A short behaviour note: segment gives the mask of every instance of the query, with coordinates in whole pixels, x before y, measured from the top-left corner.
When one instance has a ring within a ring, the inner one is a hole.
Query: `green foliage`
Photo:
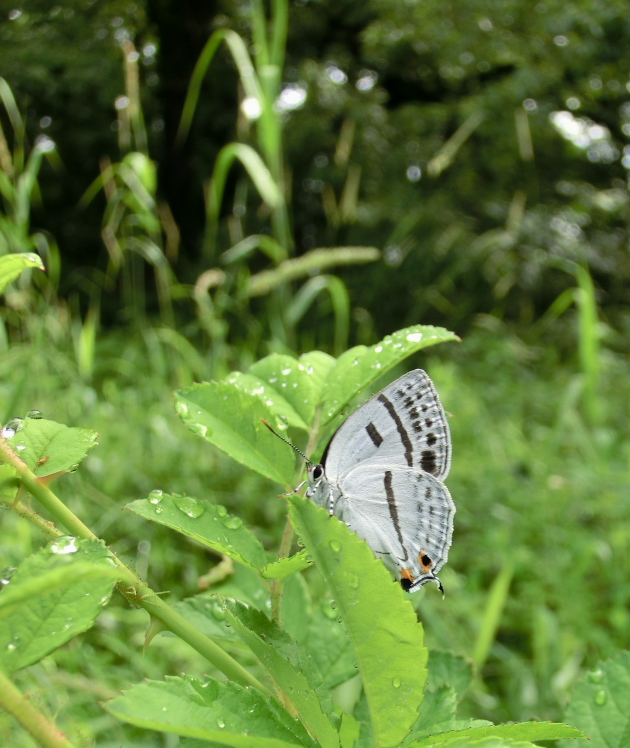
[[[4,429],[6,440],[0,441],[3,460],[21,483],[54,517],[84,539],[64,536],[51,525],[55,538],[45,549],[25,560],[10,582],[7,601],[0,600],[0,630],[5,640],[3,666],[9,671],[31,665],[92,625],[108,600],[115,578],[125,579],[117,588],[130,601],[144,608],[156,622],[150,638],[162,627],[180,637],[229,679],[226,684],[209,675],[202,679],[191,675],[136,685],[107,704],[108,712],[131,725],[232,746],[320,746],[324,748],[450,745],[529,745],[525,741],[579,737],[581,732],[565,725],[528,723],[494,727],[486,721],[457,719],[456,705],[471,679],[470,665],[451,653],[433,652],[429,682],[423,630],[408,597],[366,545],[341,522],[304,497],[290,496],[290,516],[304,549],[289,559],[284,541],[279,560],[269,565],[267,552],[238,516],[228,514],[223,506],[154,490],[148,499],[128,505],[133,513],[167,526],[237,563],[243,571],[215,589],[169,607],[65,506],[33,472],[50,463],[59,473],[73,460],[81,460],[93,444],[93,433],[32,418]],[[337,360],[317,352],[292,360],[275,354],[253,366],[251,377],[269,384],[268,417],[305,419],[311,445],[356,394],[414,351],[454,337],[448,331],[417,327],[399,331],[373,347],[354,349]],[[252,420],[267,394],[258,391],[244,407],[241,377],[231,376],[227,382],[208,384],[209,401],[190,400],[185,417],[197,408],[188,424],[196,434],[237,445],[225,449],[265,477],[274,479],[259,454],[248,455]],[[313,562],[333,600],[319,600],[297,574]],[[19,708],[20,693],[10,688],[0,703],[35,735]],[[333,689],[355,682],[358,667],[362,693],[337,705]],[[216,418],[207,431],[199,430],[200,416]],[[17,497],[12,507],[24,516],[30,516]],[[236,647],[246,668],[229,654]],[[303,385],[312,402],[297,396]],[[185,395],[175,401],[181,415]],[[273,398],[275,388],[287,398]]]

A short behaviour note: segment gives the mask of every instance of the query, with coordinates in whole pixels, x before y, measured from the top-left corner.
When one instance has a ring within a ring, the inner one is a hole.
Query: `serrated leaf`
[[[265,381],[275,392],[275,396],[283,398],[288,403],[304,424],[301,428],[308,428],[314,417],[320,391],[320,384],[312,366],[306,366],[300,361],[287,355],[275,353],[260,360],[251,366],[248,373],[253,375]],[[271,399],[275,397],[272,392]]]
[[[443,741],[431,745],[441,748],[470,748],[538,748],[534,744],[528,741],[513,740],[508,738],[492,737],[476,739],[464,737],[461,737],[453,740]]]
[[[307,635],[304,640],[304,644],[317,666],[329,688],[334,688],[357,674],[356,658],[345,624],[339,622],[337,612],[327,604],[315,610],[309,623]]]
[[[437,650],[430,650],[428,664],[429,676],[428,687],[435,689],[448,685],[454,688],[460,701],[464,692],[473,680],[473,667],[472,662],[452,652]]]
[[[43,271],[45,268],[42,259],[35,253],[14,253],[0,257],[0,293],[1,295],[9,284],[18,278],[21,273],[28,268],[36,268]]]
[[[105,604],[109,601],[115,581],[111,574],[92,576],[84,574],[85,564],[98,567],[110,572],[114,567],[109,552],[102,541],[62,537],[50,543],[38,552],[23,561],[12,576],[10,584],[3,594],[10,592],[18,597],[21,585],[37,585],[37,579],[61,570],[65,573],[65,583],[58,584],[52,589],[34,595],[12,612],[2,618],[0,629],[0,665],[9,672],[31,665],[67,642],[77,634],[90,628]],[[78,573],[76,579],[74,572],[75,565]]]
[[[263,613],[234,600],[226,600],[225,604],[228,623],[232,626],[243,643],[247,645],[292,704],[301,720],[308,730],[317,740],[322,748],[338,748],[339,742],[338,735],[326,714],[334,711],[328,693],[322,687],[322,680],[308,657],[291,637],[276,624],[268,619]],[[325,701],[320,703],[320,694]]]
[[[520,741],[560,740],[564,738],[581,738],[584,734],[575,728],[565,724],[542,722],[528,722],[522,723],[476,727],[463,730],[445,732],[408,743],[407,748],[426,748],[430,746],[439,746],[446,745],[451,746],[477,745],[472,741],[482,741],[486,739],[493,739],[514,742],[505,744],[511,745]]]
[[[239,517],[229,514],[223,506],[176,494],[170,495],[157,490],[147,499],[133,501],[125,507],[141,517],[167,526],[201,543],[214,551],[227,556],[258,573],[267,565],[267,557],[263,546],[253,533],[245,527]]]
[[[292,556],[275,561],[268,564],[263,568],[261,573],[264,578],[275,579],[285,579],[295,573],[309,567],[312,563],[306,551],[300,551]]]
[[[201,680],[191,677],[167,677],[164,681],[150,681],[133,687],[105,705],[106,710],[120,719],[140,727],[211,741],[236,748],[288,748],[292,746],[316,747],[300,723],[294,719],[274,700],[265,698],[259,691],[244,688],[232,682],[221,683],[211,678]]]
[[[456,691],[451,686],[443,686],[435,691],[427,691],[420,710],[420,715],[413,726],[410,735],[402,742],[405,746],[421,738],[436,732],[442,732],[453,727],[450,723],[442,729],[433,729],[434,727],[455,721],[457,705]]]
[[[418,325],[395,332],[369,348],[359,347],[352,349],[341,356],[329,375],[324,394],[321,425],[325,426],[346,407],[355,396],[372,384],[385,373],[410,355],[426,347],[443,342],[459,340],[455,334],[443,328],[429,326]]]
[[[361,673],[369,705],[376,748],[398,745],[407,734],[417,715],[427,678],[427,651],[423,643],[423,631],[410,602],[406,600],[401,587],[393,582],[383,563],[375,558],[367,544],[335,517],[306,498],[292,495],[289,500],[292,521],[305,546],[330,588],[339,611],[346,625]]]
[[[98,432],[80,428],[73,428],[45,419],[26,418],[22,423],[23,427],[7,440],[11,447],[33,472],[36,476],[41,478],[72,469],[86,457],[88,453],[97,443]]]
[[[260,397],[277,416],[286,420],[287,425],[304,430],[308,429],[308,425],[292,406],[269,382],[250,373],[243,373],[236,371],[229,374],[225,381],[250,394]]]
[[[602,662],[578,684],[567,708],[565,715],[568,722],[583,730],[590,740],[562,744],[564,748],[571,746],[589,746],[589,748],[625,748],[630,742],[630,653],[624,651],[614,658]]]
[[[261,418],[275,424],[275,417],[271,409],[257,396],[241,390],[235,385],[224,382],[208,382],[182,389],[175,393],[175,407],[185,424],[193,431],[236,460],[258,473],[286,487],[290,487],[295,467],[295,457],[291,449],[262,425]]]

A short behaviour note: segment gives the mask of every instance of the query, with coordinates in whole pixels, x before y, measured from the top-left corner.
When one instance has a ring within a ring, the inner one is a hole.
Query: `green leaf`
[[[9,445],[33,472],[36,476],[40,478],[75,469],[97,443],[98,433],[90,430],[70,427],[45,419],[26,418],[21,423],[21,427],[13,437],[8,438]]]
[[[308,428],[313,420],[320,390],[318,379],[313,368],[287,355],[274,353],[264,358],[250,367],[249,373],[269,383],[272,388],[290,404],[294,412],[298,414],[304,425],[302,428]]]
[[[234,385],[223,382],[209,382],[192,386],[178,391],[175,396],[175,406],[184,423],[194,432],[222,450],[234,459],[262,475],[286,487],[291,486],[295,467],[294,453],[262,424],[261,418],[275,424],[275,419],[271,410],[259,397],[243,391]]]
[[[534,744],[528,741],[514,740],[509,738],[495,737],[491,737],[475,739],[471,737],[462,736],[457,738],[446,741],[442,740],[431,745],[439,746],[439,748],[531,748],[538,748]]]
[[[154,491],[148,498],[131,502],[125,508],[142,517],[167,526],[199,542],[216,552],[227,556],[258,573],[267,565],[267,557],[263,546],[253,533],[243,525],[242,520],[237,516],[228,514],[225,507],[185,496]]]
[[[309,567],[312,563],[306,551],[301,551],[288,558],[282,558],[266,565],[261,571],[263,578],[274,579],[285,579],[293,574]]]
[[[286,420],[287,425],[307,431],[308,425],[285,397],[281,394],[266,380],[250,373],[243,373],[236,371],[226,377],[226,382],[252,395],[260,397],[273,412],[279,417]]]
[[[589,746],[589,748],[622,748],[630,744],[630,711],[628,707],[630,703],[630,652],[620,652],[615,658],[599,663],[596,669],[591,672],[578,684],[565,713],[566,720],[585,732],[590,740],[577,743],[563,743],[563,748],[570,746]]]
[[[460,340],[455,334],[439,327],[416,325],[396,332],[387,336],[380,342],[368,348],[360,347],[349,350],[340,357],[330,375],[325,390],[325,397],[323,402],[322,425],[324,426],[342,411],[356,395],[371,385],[384,374],[410,355],[426,347],[443,342]]]
[[[512,724],[483,726],[457,731],[450,731],[416,740],[408,744],[406,748],[425,748],[429,746],[439,746],[443,745],[453,746],[476,745],[473,741],[493,738],[498,740],[523,741],[559,740],[565,738],[581,738],[584,734],[575,728],[565,724],[542,722],[529,722]],[[497,745],[504,745],[500,741]]]
[[[28,268],[36,268],[40,270],[45,270],[42,260],[36,253],[17,253],[5,255],[0,258],[0,293],[3,293],[8,285],[19,277],[22,272]]]
[[[442,732],[453,727],[452,723],[456,720],[457,699],[455,690],[449,686],[444,686],[435,691],[427,691],[421,707],[421,713],[413,726],[410,734],[402,745],[407,745],[413,741],[436,732]],[[443,724],[447,726],[440,729]]]
[[[435,689],[449,685],[453,687],[458,697],[458,702],[462,697],[463,693],[473,680],[473,667],[471,662],[463,657],[452,652],[436,650],[430,650],[428,663],[429,677],[428,687]]]
[[[304,640],[304,644],[329,688],[333,688],[348,680],[357,674],[357,660],[344,624],[338,621],[338,612],[329,602],[314,611],[308,626],[307,634]]]
[[[12,466],[2,464],[4,465],[0,465],[0,501],[9,504],[14,502],[18,490],[21,484],[16,471]]]
[[[339,748],[339,737],[326,714],[334,711],[327,691],[323,689],[322,680],[308,657],[290,636],[261,612],[235,601],[226,601],[227,622],[234,627],[241,641],[248,646],[294,707],[302,722],[323,748]],[[325,703],[326,713],[323,708]]]
[[[20,600],[20,605],[3,617],[0,629],[0,664],[8,672],[31,665],[67,642],[77,634],[90,628],[111,595],[116,575],[111,573],[114,566],[108,550],[102,541],[77,539],[63,536],[20,563],[3,595],[10,593],[8,605],[25,596],[21,590],[23,584],[31,594],[29,600]],[[44,577],[55,582],[52,589],[43,589],[36,594],[32,591],[40,586]],[[96,575],[86,574],[86,564],[99,570]],[[59,579],[56,573],[62,570],[65,579]]]
[[[362,677],[369,705],[376,748],[396,746],[407,734],[417,715],[427,678],[427,651],[423,644],[423,631],[411,604],[405,597],[401,587],[394,582],[382,562],[374,557],[368,546],[335,517],[306,498],[293,495],[289,500],[292,521],[305,546],[330,588],[351,640]]]
[[[221,683],[211,678],[201,680],[191,677],[167,677],[164,681],[150,681],[134,686],[105,705],[106,710],[120,719],[140,727],[208,740],[236,748],[287,748],[291,746],[316,747],[304,728],[273,700],[265,698],[259,691],[244,688],[232,682]]]

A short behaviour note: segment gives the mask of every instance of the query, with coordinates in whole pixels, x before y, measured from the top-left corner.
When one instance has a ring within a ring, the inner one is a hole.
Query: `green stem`
[[[117,557],[112,553],[111,558],[124,573],[125,581],[118,584],[118,591],[133,605],[140,605],[153,617],[161,621],[165,627],[186,642],[228,677],[245,686],[252,686],[266,694],[270,693],[267,688],[209,638],[163,601],[159,596]],[[75,516],[52,491],[33,474],[25,463],[13,452],[5,439],[0,436],[0,459],[14,468],[26,490],[42,503],[58,523],[62,524],[75,536],[86,539],[98,539],[96,535]]]
[[[17,688],[4,672],[0,670],[0,707],[13,716],[24,729],[34,738],[37,743],[45,748],[75,748],[74,744],[67,739],[54,723],[50,721],[34,707],[30,700]]]
[[[284,580],[274,579],[272,583],[270,592],[271,602],[272,619],[281,626],[282,625],[281,608],[282,593]],[[289,557],[291,546],[293,540],[294,532],[290,519],[287,514],[287,520],[279,551],[279,559]]]

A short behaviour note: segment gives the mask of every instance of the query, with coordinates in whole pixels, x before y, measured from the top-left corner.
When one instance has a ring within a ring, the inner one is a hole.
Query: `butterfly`
[[[400,377],[354,411],[335,432],[324,451],[320,463],[315,464],[306,458],[307,480],[307,496],[346,523],[399,578],[403,589],[413,593],[429,582],[436,582],[443,593],[443,587],[436,574],[446,563],[452,539],[455,506],[443,481],[447,477],[451,462],[451,441],[447,419],[432,381],[423,370],[417,369]]]

